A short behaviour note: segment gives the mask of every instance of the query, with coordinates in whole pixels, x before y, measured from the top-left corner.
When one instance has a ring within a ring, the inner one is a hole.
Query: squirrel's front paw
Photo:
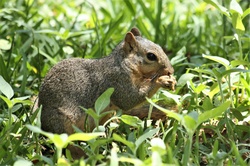
[[[160,84],[161,87],[173,90],[175,89],[176,81],[175,77],[173,75],[167,76],[169,75],[162,75],[164,76],[160,76],[157,80],[156,82],[159,84]]]

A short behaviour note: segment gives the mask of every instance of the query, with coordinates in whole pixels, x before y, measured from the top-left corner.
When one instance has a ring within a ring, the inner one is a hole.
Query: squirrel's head
[[[162,48],[158,45],[142,37],[141,36],[139,31],[137,28],[133,28],[131,31],[126,34],[124,41],[123,47],[125,54],[125,60],[129,63],[130,69],[140,77],[144,79],[145,80],[156,81],[159,77],[164,76],[169,76],[169,77],[173,74],[174,70],[167,56],[164,52]]]

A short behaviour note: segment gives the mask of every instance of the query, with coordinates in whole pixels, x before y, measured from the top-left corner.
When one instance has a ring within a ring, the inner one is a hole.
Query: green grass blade
[[[141,7],[146,18],[148,18],[152,25],[155,25],[155,21],[152,15],[152,12],[145,6],[145,2],[141,0],[136,1],[140,4],[140,8]]]
[[[155,24],[152,25],[155,25],[155,41],[158,41],[159,40],[159,36],[163,35],[162,34],[160,30],[161,25],[161,21],[162,7],[162,0],[159,0],[155,1],[157,4],[157,12],[156,17]]]
[[[0,75],[0,91],[9,99],[11,99],[13,97],[14,93],[13,89],[12,88],[9,84],[9,83],[5,81],[3,77]]]
[[[0,75],[2,75],[2,76],[5,80],[9,82],[10,80],[10,78],[9,73],[7,67],[4,62],[3,56],[2,55],[0,51]]]
[[[133,17],[134,16],[136,15],[136,10],[134,6],[131,2],[132,1],[126,0],[124,2],[127,7],[131,13]]]

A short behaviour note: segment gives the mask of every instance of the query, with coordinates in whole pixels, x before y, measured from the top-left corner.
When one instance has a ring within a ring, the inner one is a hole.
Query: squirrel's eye
[[[152,61],[156,61],[157,59],[156,55],[152,53],[147,53],[147,56],[148,60]]]

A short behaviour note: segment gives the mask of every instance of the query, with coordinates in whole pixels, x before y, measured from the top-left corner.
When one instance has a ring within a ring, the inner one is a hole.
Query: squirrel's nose
[[[166,75],[172,75],[174,72],[174,70],[172,66],[169,66],[163,69],[163,73],[161,74]]]
[[[174,68],[171,66],[169,66],[168,69],[170,74],[173,74],[174,72]]]

